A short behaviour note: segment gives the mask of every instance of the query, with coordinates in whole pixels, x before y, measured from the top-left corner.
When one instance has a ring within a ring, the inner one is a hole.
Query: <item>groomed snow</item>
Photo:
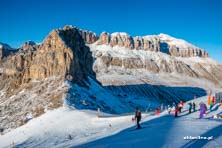
[[[213,112],[208,114],[202,119],[197,119],[198,117],[199,111],[195,112],[191,114],[187,114],[187,106],[185,106],[183,111],[176,120],[171,113],[169,116],[165,111],[158,116],[147,114],[143,114],[142,123],[143,129],[134,131],[135,123],[131,121],[132,115],[118,117],[102,118],[97,118],[97,112],[86,110],[84,111],[74,110],[65,106],[52,111],[49,111],[43,115],[30,121],[25,125],[14,130],[4,135],[0,135],[0,147],[8,147],[12,146],[23,147],[94,147],[170,147],[180,147],[185,146],[197,147],[201,146],[212,147],[220,147],[222,144],[222,137],[221,133],[222,127],[222,120],[215,120],[211,118],[214,114],[222,112],[221,108],[215,107]],[[185,136],[201,136],[212,137],[212,140],[184,140]],[[207,97],[203,97],[195,100],[198,108],[199,101],[207,101]]]

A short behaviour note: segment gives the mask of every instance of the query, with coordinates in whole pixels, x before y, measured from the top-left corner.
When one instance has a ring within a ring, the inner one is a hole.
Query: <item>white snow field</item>
[[[211,116],[222,112],[222,107],[215,105],[212,112],[207,112],[203,119],[198,119],[199,111],[188,114],[187,107],[187,103],[178,118],[175,119],[172,112],[169,116],[166,111],[162,112],[158,117],[151,113],[142,114],[142,129],[138,130],[135,130],[135,122],[132,122],[133,115],[117,116],[102,118],[97,118],[97,112],[88,110],[78,110],[70,108],[66,106],[48,112],[37,118],[33,119],[26,124],[10,132],[0,136],[0,148],[17,147],[51,147],[55,148],[72,147],[94,147],[98,148],[109,147],[122,147],[124,146],[128,148],[133,147],[139,148],[142,147],[174,147],[211,147],[216,148],[222,147],[222,119],[215,119]],[[198,110],[200,101],[207,102],[207,96],[194,100]],[[187,138],[197,138],[192,140]],[[208,138],[206,139],[198,139],[200,138]],[[107,114],[100,113],[106,116]]]

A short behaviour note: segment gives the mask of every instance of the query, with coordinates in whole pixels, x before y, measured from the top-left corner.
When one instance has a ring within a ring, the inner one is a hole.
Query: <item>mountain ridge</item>
[[[2,83],[0,85],[0,125],[5,132],[22,125],[26,123],[26,116],[31,114],[35,117],[42,115],[49,109],[59,108],[65,102],[77,109],[89,109],[96,110],[100,107],[104,112],[113,113],[122,113],[134,110],[137,106],[144,110],[148,105],[152,108],[161,103],[165,104],[192,99],[195,95],[200,97],[206,94],[210,89],[214,92],[222,89],[222,75],[221,71],[222,65],[209,58],[207,53],[193,46],[184,51],[181,47],[170,46],[159,38],[155,36],[150,39],[145,39],[145,37],[132,37],[125,33],[119,33],[109,34],[104,32],[98,37],[94,32],[80,29],[71,25],[51,31],[41,44],[36,44],[31,41],[25,42],[19,49],[12,53],[0,58],[0,79]],[[0,51],[6,52],[2,47]],[[68,80],[68,85],[65,84]]]

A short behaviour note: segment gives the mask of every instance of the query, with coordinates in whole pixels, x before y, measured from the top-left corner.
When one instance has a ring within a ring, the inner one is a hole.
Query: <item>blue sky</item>
[[[75,25],[79,28],[90,30],[95,32],[99,35],[102,31],[113,32],[126,32],[132,35],[132,36],[165,33],[175,37],[184,39],[195,45],[207,50],[211,57],[222,63],[222,1],[218,0],[0,0],[0,16],[1,20],[0,25],[0,42],[7,43],[13,47],[17,47],[27,40],[32,40],[40,43],[48,34],[53,29],[69,24]]]

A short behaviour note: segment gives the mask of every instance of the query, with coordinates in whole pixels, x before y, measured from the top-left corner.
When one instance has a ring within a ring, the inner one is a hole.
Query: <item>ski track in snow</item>
[[[216,120],[211,118],[214,114],[221,113],[222,111],[221,107],[217,109],[215,105],[215,111],[209,113],[202,119],[198,119],[199,111],[189,114],[187,110],[189,106],[185,105],[184,109],[178,118],[174,118],[172,112],[169,116],[166,111],[165,111],[158,116],[154,116],[149,114],[143,114],[142,123],[143,130],[135,130],[135,123],[131,121],[133,115],[122,116],[118,117],[102,118],[97,118],[97,112],[88,110],[84,110],[82,111],[70,109],[69,107],[65,106],[52,111],[49,111],[43,115],[30,121],[26,124],[10,132],[0,136],[0,147],[2,148],[15,146],[16,147],[85,147],[120,147],[124,146],[129,147],[148,147],[146,146],[158,147],[221,147],[222,143],[222,136],[220,131],[222,130],[222,120]],[[213,136],[213,140],[184,140],[184,136]],[[206,102],[207,98],[208,97],[203,97],[195,100],[196,105],[198,110],[200,100]]]

